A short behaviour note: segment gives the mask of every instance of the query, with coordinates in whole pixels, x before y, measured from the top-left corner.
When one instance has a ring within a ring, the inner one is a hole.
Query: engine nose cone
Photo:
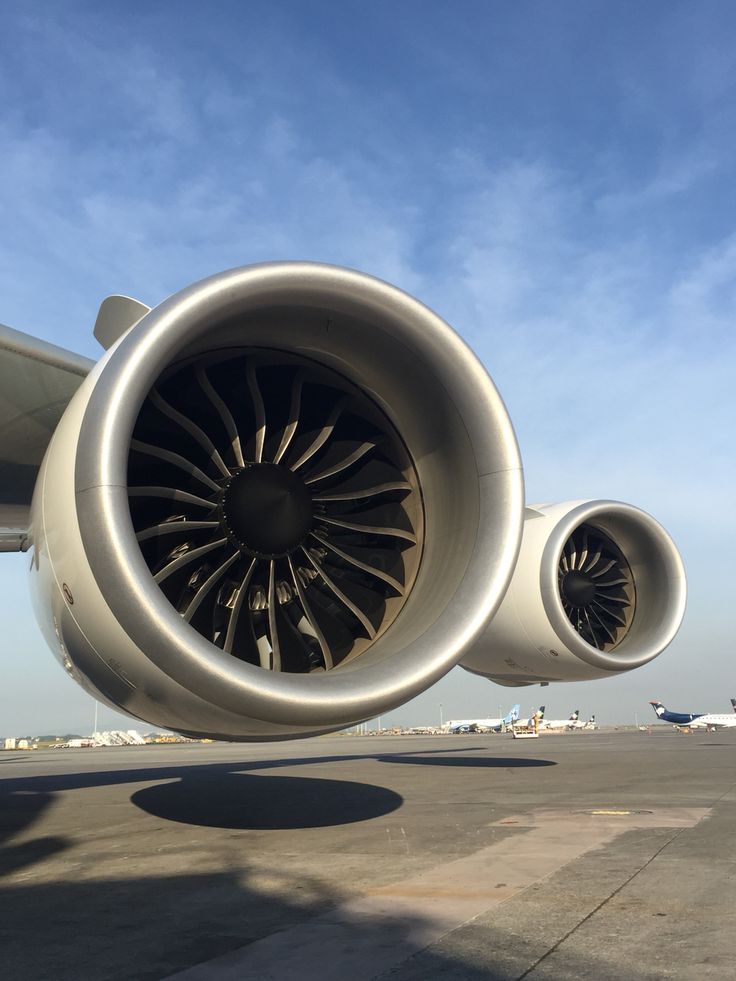
[[[222,520],[228,533],[242,549],[256,556],[275,557],[285,555],[297,548],[312,528],[313,518],[311,496],[302,479],[287,468],[277,464],[263,463],[248,466],[236,473],[225,487],[221,505]]]
[[[596,599],[596,585],[593,579],[584,573],[577,571],[570,571],[563,577],[561,585],[563,596],[570,604],[576,607],[587,607]]]

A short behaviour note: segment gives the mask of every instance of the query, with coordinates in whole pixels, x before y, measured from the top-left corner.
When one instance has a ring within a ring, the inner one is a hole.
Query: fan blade
[[[275,561],[270,559],[269,576],[268,601],[268,615],[269,633],[272,650],[272,664],[271,666],[273,670],[281,670],[281,657],[279,644],[278,631],[276,620],[276,606],[277,600],[275,590]]]
[[[297,428],[299,420],[303,379],[302,373],[298,372],[295,376],[292,387],[291,402],[289,413],[289,420],[286,426],[279,446],[273,460],[274,463],[279,463],[286,452],[293,438]]]
[[[361,443],[356,446],[355,442],[341,441],[332,444],[326,458],[322,462],[324,468],[315,474],[305,478],[305,484],[311,485],[341,472],[347,469],[376,447],[375,441],[368,441]]]
[[[599,646],[595,631],[592,624],[588,610],[586,608],[585,613],[586,619],[591,638],[596,647]]]
[[[263,452],[266,436],[266,420],[264,403],[257,379],[254,364],[249,361],[246,374],[248,387],[251,395],[254,412],[256,429],[255,434],[255,445],[254,458],[256,463],[263,463]]]
[[[597,572],[591,574],[592,578],[596,579],[603,575],[616,565],[616,560],[611,558],[604,566],[604,567]]]
[[[596,607],[602,611],[605,615],[621,626],[626,626],[626,620],[619,611],[612,610],[600,603],[594,601],[591,608]]]
[[[304,589],[293,565],[291,556],[288,556],[288,562],[292,578],[296,589],[300,604],[319,644],[325,663],[325,670],[333,669],[334,665],[331,651],[310,607]]]
[[[587,566],[580,570],[584,572],[588,572],[592,570],[600,559],[602,554],[602,549],[599,547],[592,558]]]
[[[588,537],[586,532],[583,532],[582,541],[582,547],[580,555],[578,561],[578,568],[582,569],[588,555]]]
[[[238,594],[229,619],[223,649],[227,653],[232,653],[232,647],[239,619],[243,604],[247,597],[248,589],[257,560],[253,558],[239,588]]]
[[[218,414],[227,432],[237,465],[241,467],[245,466],[240,438],[234,419],[227,405],[213,387],[202,364],[196,367],[196,376],[202,390]]]
[[[215,465],[225,477],[230,477],[230,472],[215,446],[201,428],[173,407],[154,389],[149,396],[154,406],[163,414],[177,424],[197,442]]]
[[[351,613],[356,617],[366,630],[371,639],[375,638],[376,634],[376,630],[371,622],[368,618],[340,589],[329,576],[322,567],[312,556],[307,549],[302,546],[302,551],[311,565],[314,567],[325,584],[330,590]]]
[[[313,500],[321,502],[349,500],[355,500],[367,498],[379,495],[386,492],[398,490],[411,490],[411,485],[405,481],[395,481],[384,483],[376,486],[357,490],[346,491],[339,493],[323,493],[313,496]]]
[[[296,462],[290,465],[291,471],[296,471],[317,453],[331,435],[340,416],[345,404],[345,399],[341,399],[333,407],[323,428],[317,434],[314,439],[300,456]]]
[[[226,537],[190,550],[179,556],[155,573],[154,578],[156,582],[160,585],[173,574],[187,564],[204,555],[219,548],[226,546],[229,543]]]
[[[157,458],[180,469],[215,491],[220,491],[219,485],[196,466],[177,453],[133,439],[131,443],[131,449],[137,452]]]
[[[161,486],[137,486],[139,487],[129,487],[128,492],[129,497],[151,497],[168,499],[182,503],[187,503],[202,507],[211,510],[215,509],[217,504],[180,489]]]
[[[595,618],[598,622],[600,626],[607,635],[611,643],[615,643],[615,635],[605,623],[601,619],[591,606],[590,612]]]
[[[186,608],[182,615],[185,621],[189,622],[192,618],[203,601],[222,576],[227,570],[240,556],[240,552],[235,552],[216,569],[212,573],[197,591]]]
[[[139,543],[152,538],[167,534],[195,531],[220,527],[218,521],[186,521],[172,521],[161,523],[143,530],[137,533],[136,537]]]
[[[311,535],[327,548],[346,562],[363,571],[385,582],[403,596],[405,591],[404,585],[392,576],[387,573],[368,564],[360,560],[341,549],[322,536],[313,531]]]
[[[414,533],[397,528],[361,524],[354,521],[353,522],[321,515],[318,522],[348,530],[352,530],[363,533],[367,535],[373,535],[398,538],[416,544],[417,542],[417,537]]]
[[[617,604],[622,607],[628,607],[631,605],[630,601],[627,597],[623,597],[610,595],[606,595],[598,598],[605,601],[606,604],[611,603]]]

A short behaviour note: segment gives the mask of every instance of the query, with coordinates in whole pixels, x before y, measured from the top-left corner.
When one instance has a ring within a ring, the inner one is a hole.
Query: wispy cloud
[[[594,32],[584,6],[560,22],[543,18],[530,34],[515,12],[489,19],[481,3],[473,27],[436,10],[417,27],[373,8],[358,34],[317,3],[308,19],[299,6],[228,5],[217,29],[195,4],[183,4],[180,21],[151,7],[127,19],[83,3],[63,18],[52,5],[18,9],[0,46],[0,142],[0,319],[92,355],[91,328],[99,301],[108,291],[128,292],[150,303],[220,268],[272,258],[310,258],[358,267],[396,283],[435,307],[476,349],[501,389],[519,434],[531,499],[610,496],[632,500],[659,515],[683,547],[695,577],[704,569],[724,595],[736,572],[724,541],[736,536],[731,497],[736,475],[731,433],[736,429],[735,363],[736,249],[732,75],[733,46],[696,15],[642,13]],[[701,597],[689,614],[708,632],[715,616]],[[618,31],[644,39],[635,47],[617,43]],[[672,53],[657,60],[663,30]],[[699,57],[691,36],[709,53]]]

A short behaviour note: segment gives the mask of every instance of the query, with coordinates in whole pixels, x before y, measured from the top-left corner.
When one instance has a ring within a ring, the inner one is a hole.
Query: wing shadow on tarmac
[[[453,754],[487,750],[484,746],[463,746],[454,749],[409,751],[402,753],[376,753],[342,754],[263,760],[230,761],[217,763],[166,764],[142,767],[46,774],[36,776],[6,777],[0,783],[0,801],[4,793],[24,791],[37,792],[52,792],[160,780],[184,779],[191,775],[222,775],[335,763],[370,761],[397,763],[419,762],[423,765],[450,765],[474,767],[518,768],[532,766],[555,766],[557,761],[522,757],[450,756]],[[115,749],[107,750],[94,750],[111,754],[108,762],[115,763]],[[145,755],[146,749],[141,747],[140,752]]]
[[[390,755],[379,757],[380,762],[420,765],[470,767],[483,768],[507,768],[540,767],[557,765],[555,761],[542,759],[528,758],[470,757],[453,757],[453,756],[434,758],[427,756],[413,755],[407,758],[403,754],[395,756]]]
[[[17,793],[0,794],[0,877],[19,871],[35,864],[65,849],[66,845],[63,838],[52,836],[45,836],[29,841],[16,844],[6,845],[6,841],[13,838],[38,821],[52,805],[55,795],[47,792],[22,791]]]
[[[476,747],[463,747],[457,749],[386,754],[352,754],[239,762],[205,763],[5,778],[0,783],[0,841],[6,836],[6,825],[14,835],[20,827],[32,824],[53,802],[57,793],[108,786],[149,783],[153,784],[132,793],[131,803],[150,814],[179,823],[222,828],[272,830],[333,826],[367,820],[397,810],[404,801],[400,795],[386,788],[362,782],[291,776],[270,776],[266,779],[253,775],[258,771],[369,760],[382,762],[465,767],[491,767],[506,768],[555,765],[553,761],[523,758],[453,756]],[[41,839],[33,847],[27,842],[15,861],[9,861],[10,867],[33,862],[36,851],[39,859],[64,847],[58,839]],[[0,853],[0,874],[10,856]]]
[[[200,979],[216,977],[206,963],[228,954],[246,959],[226,976],[245,981],[309,981],[350,977],[363,981],[371,976],[393,981],[510,981],[527,975],[565,936],[571,924],[563,916],[558,932],[540,940],[534,928],[528,936],[508,927],[508,917],[468,923],[443,941],[452,924],[438,929],[432,917],[410,907],[367,917],[349,905],[356,898],[352,879],[346,875],[337,887],[314,861],[315,872],[308,872],[287,853],[269,869],[268,860],[254,861],[258,838],[201,832],[196,840],[179,824],[176,837],[163,837],[170,859],[156,859],[175,871],[148,875],[134,835],[118,856],[131,849],[130,861],[113,863],[109,845],[125,836],[125,828],[113,823],[105,850],[92,862],[72,853],[61,862],[40,866],[34,875],[13,876],[8,867],[0,881],[0,932],[4,978],[35,981],[159,981],[195,965],[203,965]],[[608,949],[565,952],[544,977],[619,978]],[[29,799],[3,820],[3,837],[11,839],[45,816],[53,800],[49,794],[13,794]],[[307,841],[326,864],[338,859],[334,832],[323,824],[286,850],[302,856]],[[629,981],[655,981],[663,975],[648,970],[646,963],[630,963]],[[220,868],[192,872],[192,866],[215,859]],[[57,840],[59,848],[73,849],[78,843],[71,838]],[[97,814],[97,823],[105,825],[104,806]],[[292,959],[285,965],[280,958],[291,951]],[[341,782],[314,780],[315,785]]]
[[[435,924],[411,909],[377,918],[357,915],[345,903],[354,898],[353,881],[347,874],[337,887],[315,860],[312,873],[286,855],[279,860],[254,860],[262,830],[295,831],[290,853],[324,855],[324,863],[338,862],[333,825],[377,819],[400,808],[402,796],[386,788],[360,782],[274,773],[261,776],[249,772],[349,760],[436,763],[451,756],[425,750],[420,754],[380,754],[151,767],[130,770],[7,778],[0,782],[0,899],[0,940],[6,977],[40,981],[154,981],[294,928],[317,929],[321,943],[299,972],[269,976],[314,979],[340,949],[357,947],[367,965],[400,981],[431,978],[451,981],[507,981],[505,943],[495,951],[484,946],[481,967],[475,947],[425,950],[417,964],[412,959],[436,934]],[[147,875],[145,856],[138,854],[137,838],[114,820],[92,862],[79,850],[90,826],[99,835],[108,819],[103,800],[99,811],[87,795],[72,835],[16,841],[50,824],[58,797],[68,791],[135,784],[131,799],[138,809],[176,823],[150,832],[162,832],[163,856]],[[549,761],[465,757],[450,765],[524,766],[549,765]],[[237,975],[244,981],[265,977],[246,968]],[[216,869],[192,871],[192,866],[214,861]],[[204,827],[194,838],[184,825]],[[243,828],[244,837],[219,832]]]
[[[276,941],[277,956],[290,945],[290,929],[309,936],[313,926],[320,939],[319,957],[311,948],[296,971],[293,960],[286,970],[275,962],[271,968],[268,950],[253,968],[247,962],[226,976],[245,981],[314,981],[320,977],[339,978],[339,959],[346,946],[361,953],[357,973],[361,981],[373,976],[400,981],[513,981],[537,960],[538,952],[519,945],[519,936],[483,936],[448,947],[428,946],[434,931],[434,922],[414,913],[366,918],[339,907],[352,897],[315,876],[277,872],[270,877],[268,889],[260,887],[263,871],[242,866],[237,871],[65,880],[0,885],[3,914],[0,930],[5,977],[27,981],[158,981],[200,964],[203,978],[217,977],[206,962],[241,950],[249,956],[248,946],[268,936]],[[575,977],[600,977],[593,957]],[[653,981],[651,974],[632,971],[631,981]]]

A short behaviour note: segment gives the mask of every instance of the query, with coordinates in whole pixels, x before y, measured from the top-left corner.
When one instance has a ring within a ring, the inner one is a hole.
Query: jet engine
[[[274,263],[231,270],[191,286],[152,310],[128,300],[129,324],[81,385],[57,427],[40,470],[31,508],[32,578],[36,611],[48,640],[70,675],[96,696],[142,720],[186,733],[244,740],[287,738],[332,730],[384,713],[424,690],[454,666],[487,626],[507,588],[518,553],[523,517],[523,483],[517,444],[504,406],[484,368],[449,326],[417,300],[383,282],[346,269],[307,263]]]
[[[611,501],[585,501],[526,508],[521,551],[509,590],[491,624],[461,662],[463,668],[503,685],[513,686],[556,681],[575,681],[606,677],[644,665],[662,652],[675,636],[685,611],[686,583],[681,557],[668,534],[650,515],[630,505]]]

